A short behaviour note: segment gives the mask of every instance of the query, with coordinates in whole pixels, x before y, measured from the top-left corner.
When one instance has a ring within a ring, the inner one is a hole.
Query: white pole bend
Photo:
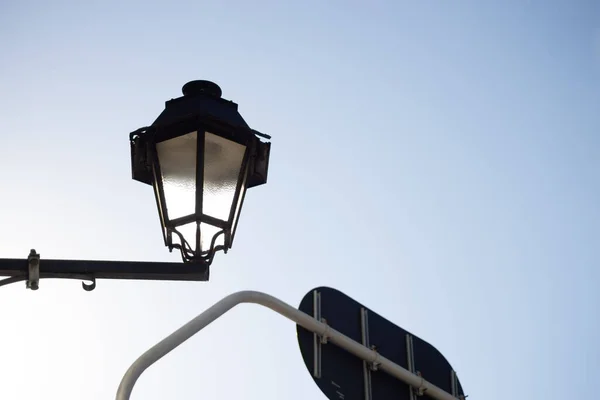
[[[274,297],[264,293],[255,291],[240,291],[227,296],[190,321],[145,352],[132,364],[123,377],[117,392],[116,400],[129,400],[133,387],[140,376],[147,368],[231,309],[235,306],[242,303],[252,303],[264,306],[282,315],[308,330],[321,336],[326,336],[328,341],[342,348],[365,361],[378,364],[378,369],[382,370],[416,389],[421,389],[428,396],[437,400],[457,400],[454,396],[382,356],[303,312]]]

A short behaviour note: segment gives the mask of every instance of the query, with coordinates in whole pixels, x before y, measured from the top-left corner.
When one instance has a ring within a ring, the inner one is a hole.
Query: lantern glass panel
[[[201,248],[201,252],[207,251],[211,249],[211,244],[214,237],[222,229],[206,223],[202,222],[200,225],[200,230],[201,238],[200,242]],[[215,241],[214,247],[221,246],[225,244],[225,234],[220,234]]]
[[[190,223],[174,227],[183,237],[188,244],[191,250],[195,251],[196,247],[196,238],[197,224],[194,222]],[[177,234],[172,234],[173,243],[178,243],[184,246],[180,238]]]
[[[232,241],[234,236],[241,209],[245,194],[246,190],[247,177],[248,173],[247,168],[244,172],[242,179],[242,183],[239,196],[237,200],[237,204],[236,204],[234,212],[234,216],[231,227],[232,231]]]
[[[206,132],[205,136],[204,167],[204,189],[202,204],[202,209],[203,213],[210,216],[224,221],[228,221],[234,200],[238,182],[246,148],[247,147],[209,132]],[[206,237],[209,246],[212,236],[203,234],[203,238]],[[202,239],[203,244],[202,247],[204,249],[204,239]],[[204,227],[201,227],[201,231],[204,231]]]
[[[171,220],[196,213],[195,212],[196,200],[196,176],[197,142],[197,132],[193,132],[157,143],[156,146],[159,164],[162,177],[162,181],[168,218]],[[187,236],[185,240],[190,240]],[[190,246],[194,247],[191,243]]]

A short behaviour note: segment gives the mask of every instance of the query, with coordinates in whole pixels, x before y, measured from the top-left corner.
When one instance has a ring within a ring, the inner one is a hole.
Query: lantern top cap
[[[216,97],[221,99],[222,92],[221,88],[217,84],[210,81],[204,80],[195,80],[187,83],[182,87],[182,91],[184,96],[195,96],[200,94],[204,94]]]

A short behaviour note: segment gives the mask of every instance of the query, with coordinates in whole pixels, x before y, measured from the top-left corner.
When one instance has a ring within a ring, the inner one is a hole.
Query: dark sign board
[[[396,364],[422,377],[426,380],[458,398],[464,394],[455,372],[443,355],[430,344],[392,323],[341,292],[327,287],[320,287],[308,293],[301,302],[299,309],[321,321],[354,340],[373,349]],[[317,335],[297,325],[298,342],[305,364],[319,388],[331,400],[415,400],[419,395],[405,383],[391,376],[331,343],[326,343]],[[426,391],[423,395],[427,398]]]

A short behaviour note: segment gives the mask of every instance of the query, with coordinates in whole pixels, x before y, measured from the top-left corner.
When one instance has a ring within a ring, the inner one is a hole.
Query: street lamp
[[[11,277],[0,281],[0,286],[22,280],[27,280],[27,288],[37,290],[40,278],[72,278],[92,281],[92,284],[83,284],[84,289],[93,290],[96,278],[120,279],[181,280],[208,281],[209,267],[217,251],[231,248],[247,188],[266,184],[270,150],[270,143],[262,140],[271,137],[250,128],[238,112],[236,103],[221,98],[221,87],[209,81],[197,80],[183,85],[183,96],[166,102],[165,109],[151,125],[130,133],[132,178],[153,186],[165,244],[170,250],[179,249],[183,263],[72,260],[42,260],[33,249],[27,259],[0,259],[0,276]]]
[[[184,262],[210,265],[216,251],[221,250],[226,252],[232,245],[238,220],[247,188],[266,183],[270,145],[258,139],[269,137],[249,128],[237,109],[237,104],[221,98],[221,89],[216,84],[206,81],[192,81],[183,86],[183,96],[166,102],[165,109],[151,126],[137,130],[130,135],[132,155],[132,170],[134,179],[153,186],[165,243],[170,250],[179,249]]]

